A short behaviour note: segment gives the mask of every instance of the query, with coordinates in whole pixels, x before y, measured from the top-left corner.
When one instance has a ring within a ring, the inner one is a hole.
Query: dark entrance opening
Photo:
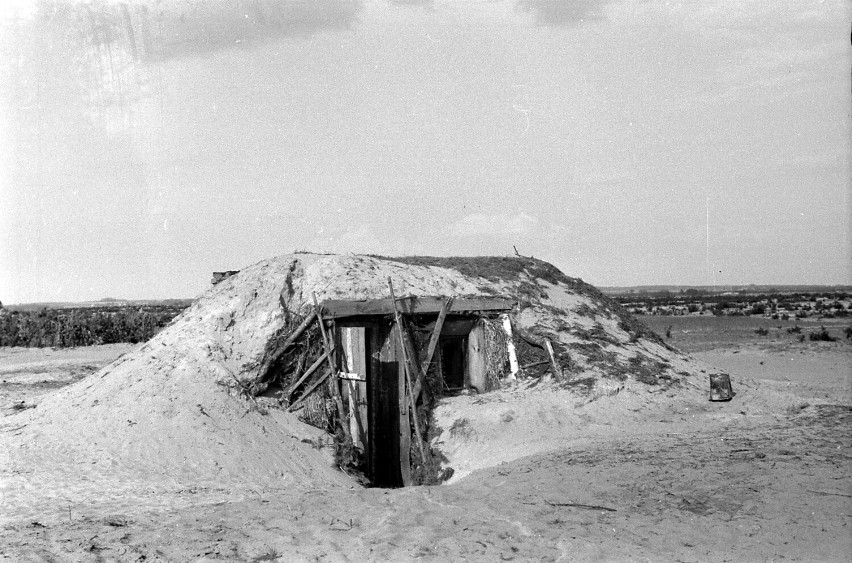
[[[441,368],[445,389],[448,391],[454,391],[463,390],[465,383],[465,373],[467,342],[467,338],[463,336],[449,336],[440,338],[441,362]]]
[[[378,487],[397,487],[429,482],[437,477],[428,472],[435,470],[435,464],[423,463],[416,465],[418,459],[432,455],[427,443],[421,455],[419,443],[412,441],[412,435],[421,432],[415,427],[414,420],[423,425],[422,414],[427,420],[434,397],[463,390],[466,385],[487,390],[481,383],[486,351],[478,325],[483,317],[510,310],[514,302],[496,297],[461,297],[451,300],[445,297],[412,297],[399,299],[327,300],[322,304],[323,322],[331,321],[334,332],[336,365],[332,370],[333,383],[338,385],[344,413],[340,425],[352,439],[338,445],[337,452],[345,455],[346,460],[354,459],[355,468],[361,471],[371,484]],[[425,391],[419,406],[411,407],[421,397],[419,392],[412,400],[416,382]],[[403,330],[397,329],[393,318],[398,315],[402,317]],[[432,354],[428,369],[420,366],[427,354]],[[432,338],[438,338],[438,346],[431,350]],[[428,424],[420,428],[426,431],[424,441],[428,441]]]

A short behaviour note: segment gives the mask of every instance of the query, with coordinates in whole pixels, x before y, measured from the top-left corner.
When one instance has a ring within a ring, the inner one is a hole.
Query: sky
[[[295,251],[410,255],[532,255],[596,285],[851,284],[850,165],[852,151],[851,4],[843,0],[635,2],[603,0],[198,0],[56,1],[6,0],[0,9],[0,299],[6,303],[194,297],[206,289],[213,271],[239,269],[263,259]]]

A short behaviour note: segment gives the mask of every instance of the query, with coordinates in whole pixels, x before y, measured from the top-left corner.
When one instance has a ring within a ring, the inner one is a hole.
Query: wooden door
[[[373,484],[380,487],[398,487],[410,484],[410,428],[401,352],[394,332],[390,330],[391,324],[383,323],[368,333],[370,364],[368,384],[369,407],[368,446],[368,474]]]

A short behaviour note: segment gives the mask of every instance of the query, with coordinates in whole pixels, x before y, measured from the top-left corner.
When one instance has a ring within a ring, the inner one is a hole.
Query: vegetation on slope
[[[618,318],[621,328],[632,335],[635,339],[646,338],[668,347],[661,337],[637,320],[619,303],[603,294],[600,290],[578,278],[569,277],[550,263],[535,258],[519,256],[507,257],[492,256],[476,257],[436,257],[426,256],[392,257],[377,256],[377,258],[418,266],[436,266],[455,270],[469,277],[480,277],[493,282],[505,282],[518,284],[519,297],[526,299],[527,303],[548,297],[543,288],[530,280],[540,280],[553,284],[563,284],[578,293],[590,296],[604,309]]]

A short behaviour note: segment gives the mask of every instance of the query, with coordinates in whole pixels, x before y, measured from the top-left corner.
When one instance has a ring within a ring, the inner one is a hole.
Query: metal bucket
[[[715,373],[710,375],[710,401],[730,401],[734,395],[731,384],[729,375],[725,373]]]

